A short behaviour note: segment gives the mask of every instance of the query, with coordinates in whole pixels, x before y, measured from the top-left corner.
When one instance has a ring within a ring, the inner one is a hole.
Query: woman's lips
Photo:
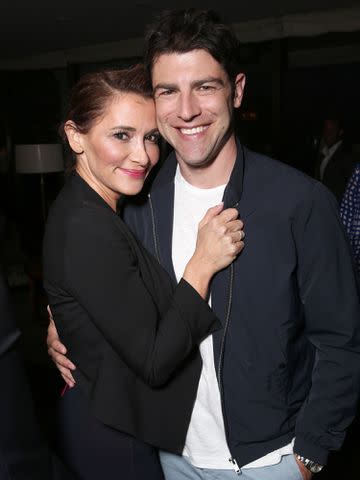
[[[121,171],[125,174],[129,176],[137,179],[141,179],[145,178],[146,172],[146,170],[139,170],[127,169],[121,168]]]

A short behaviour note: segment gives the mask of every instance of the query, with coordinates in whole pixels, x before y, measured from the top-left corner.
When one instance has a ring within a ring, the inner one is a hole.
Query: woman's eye
[[[146,137],[146,140],[150,141],[152,143],[158,144],[160,140],[160,134],[158,133],[152,133]]]
[[[117,139],[122,140],[127,140],[129,138],[127,133],[125,132],[116,132],[114,135]]]

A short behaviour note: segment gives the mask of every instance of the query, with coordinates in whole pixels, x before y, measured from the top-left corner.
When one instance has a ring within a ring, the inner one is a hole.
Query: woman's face
[[[153,100],[133,93],[124,93],[116,96],[109,102],[104,113],[86,134],[76,133],[82,153],[78,155],[76,168],[79,174],[109,203],[113,205],[121,194],[132,195],[139,193],[149,172],[159,159],[159,134],[157,129],[154,104]]]

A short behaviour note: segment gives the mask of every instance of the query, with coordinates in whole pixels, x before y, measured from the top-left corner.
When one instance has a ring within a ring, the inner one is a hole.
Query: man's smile
[[[199,127],[185,128],[180,128],[180,132],[185,135],[194,135],[200,133],[201,133],[207,129],[209,127],[207,126],[197,126]]]

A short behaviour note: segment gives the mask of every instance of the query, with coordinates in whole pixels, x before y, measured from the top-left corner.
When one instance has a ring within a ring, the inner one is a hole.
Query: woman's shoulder
[[[87,252],[92,251],[94,255],[99,250],[112,248],[116,247],[117,251],[129,250],[129,240],[122,221],[111,208],[104,208],[102,205],[92,201],[87,196],[79,195],[66,185],[54,203],[49,214],[46,227],[44,239],[44,247],[52,250],[64,250],[68,252],[76,251],[80,248],[86,250]]]
[[[67,228],[80,228],[86,226],[97,231],[99,226],[111,225],[121,219],[116,214],[96,192],[83,180],[78,175],[74,174],[67,178],[63,187],[50,209],[48,219],[48,223],[59,221]]]

